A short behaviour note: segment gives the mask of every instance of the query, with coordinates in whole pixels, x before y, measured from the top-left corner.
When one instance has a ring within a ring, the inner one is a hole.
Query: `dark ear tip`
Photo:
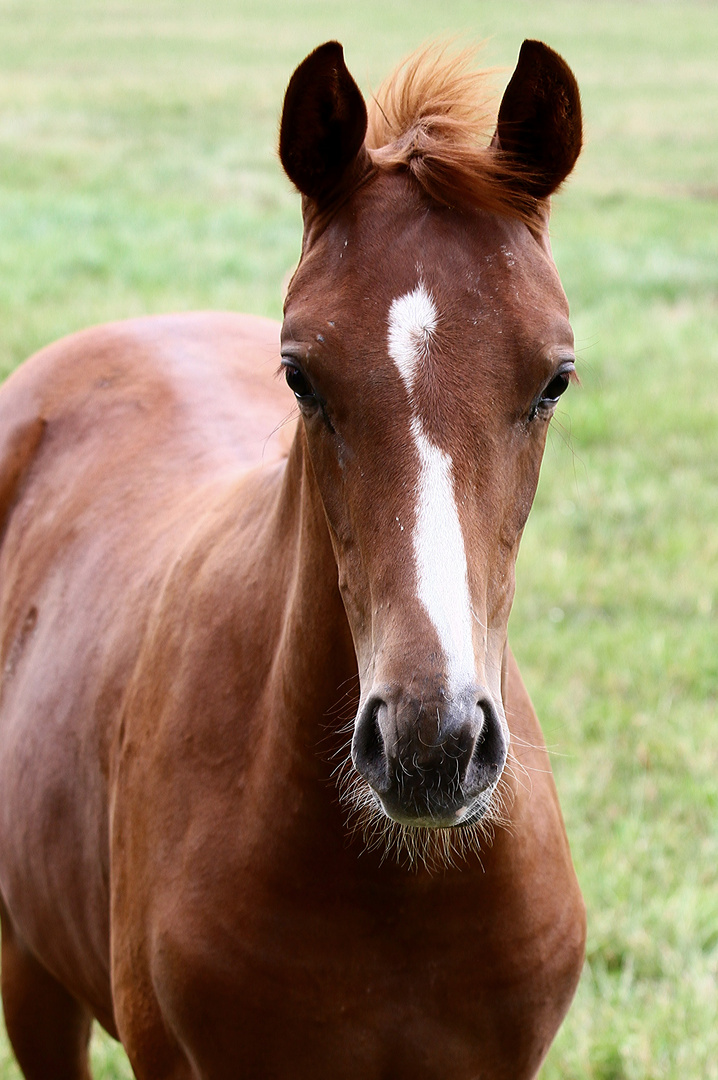
[[[294,71],[289,81],[288,90],[301,81],[306,71],[310,69],[323,69],[335,62],[340,68],[345,67],[343,46],[338,41],[330,40],[318,46],[304,58]]]
[[[519,60],[527,59],[532,55],[536,55],[545,51],[551,53],[555,51],[541,41],[536,39],[525,39],[522,44],[519,51]]]
[[[542,69],[567,78],[571,83],[575,84],[575,78],[570,67],[560,54],[540,40],[532,39],[524,39],[520,49],[516,68],[523,68]]]
[[[316,47],[306,58],[305,62],[314,58],[329,58],[333,55],[339,60],[343,61],[344,55],[343,47],[341,43],[332,39]]]

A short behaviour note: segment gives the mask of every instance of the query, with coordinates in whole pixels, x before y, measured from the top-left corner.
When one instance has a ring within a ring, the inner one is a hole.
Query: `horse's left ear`
[[[320,46],[301,63],[292,76],[286,92],[280,130],[279,153],[282,164],[289,178],[304,195],[319,203],[333,198],[350,172],[358,165],[367,125],[367,111],[361,92],[345,65],[342,46],[337,42],[331,41]]]
[[[503,96],[498,116],[497,130],[492,144],[510,155],[517,168],[519,186],[534,198],[544,198],[552,194],[571,171],[579,155],[582,143],[582,121],[579,89],[573,73],[562,57],[540,41],[525,40],[521,48],[516,68]]]

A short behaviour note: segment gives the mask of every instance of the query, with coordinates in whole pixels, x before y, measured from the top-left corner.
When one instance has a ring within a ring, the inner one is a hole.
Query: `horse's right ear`
[[[330,41],[318,47],[298,67],[290,80],[285,97],[280,131],[279,154],[286,173],[302,194],[319,203],[330,200],[335,195],[349,173],[358,162],[367,127],[367,111],[361,92],[345,65],[342,46],[338,42]]]

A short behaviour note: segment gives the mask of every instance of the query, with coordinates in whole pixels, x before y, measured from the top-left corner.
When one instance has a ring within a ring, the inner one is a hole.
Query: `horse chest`
[[[153,963],[152,979],[164,1017],[189,1045],[194,1059],[205,1062],[206,1076],[346,1078],[415,1077],[435,1078],[531,1077],[538,1065],[555,1021],[556,988],[561,992],[563,958],[552,947],[555,919],[530,919],[510,929],[520,910],[491,889],[489,878],[403,878],[393,867],[380,868],[374,881],[365,870],[349,879],[340,859],[335,873],[289,874],[282,890],[276,877],[237,885],[235,911],[224,905],[226,920],[208,919],[200,896],[179,914],[176,906]]]

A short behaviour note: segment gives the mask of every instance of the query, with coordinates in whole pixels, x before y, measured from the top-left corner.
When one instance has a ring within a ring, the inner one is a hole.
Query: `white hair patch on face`
[[[420,417],[414,412],[411,422],[411,434],[420,462],[413,542],[416,567],[418,596],[435,628],[446,660],[449,693],[453,695],[476,680],[472,636],[472,614],[466,555],[454,490],[452,458],[431,440],[424,430]],[[406,387],[410,402],[419,366],[430,361],[430,347],[435,334],[438,318],[435,302],[422,282],[413,291],[393,300],[389,313],[388,350]]]
[[[422,362],[428,359],[430,345],[437,325],[437,313],[434,301],[424,284],[421,281],[413,291],[393,300],[389,314],[389,354],[395,363],[411,396],[417,369]]]
[[[472,639],[472,618],[465,549],[454,493],[451,457],[431,442],[422,431],[420,423],[415,417],[412,421],[412,433],[420,456],[420,469],[415,531],[413,537],[418,579],[418,594],[436,629],[447,661],[449,686],[455,692],[474,680],[474,659]]]

